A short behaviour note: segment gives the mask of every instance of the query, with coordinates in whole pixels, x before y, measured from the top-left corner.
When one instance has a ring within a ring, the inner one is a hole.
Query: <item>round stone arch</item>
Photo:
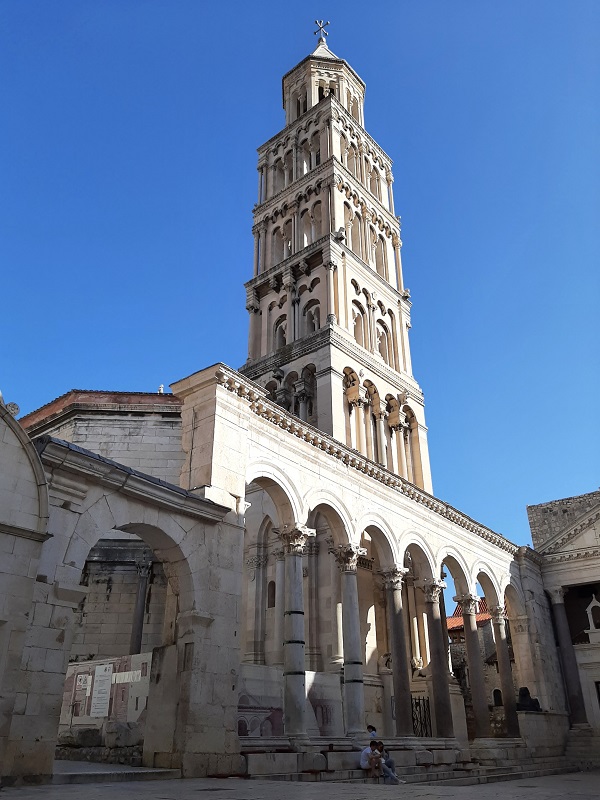
[[[304,521],[307,516],[306,507],[301,498],[300,493],[287,474],[277,466],[263,462],[255,462],[248,465],[246,480],[246,485],[255,484],[268,494],[276,508],[278,517],[277,524],[281,526],[293,526]]]
[[[436,563],[434,555],[430,547],[421,535],[413,531],[409,531],[402,535],[398,545],[398,551],[400,555],[399,563],[405,565],[407,553],[413,565],[414,578],[424,580],[431,580],[437,576],[436,569]]]
[[[455,587],[458,595],[474,592],[475,583],[470,580],[470,569],[463,556],[455,548],[444,545],[438,552],[436,557],[437,575],[440,576],[443,565],[446,565],[454,581]]]
[[[316,489],[309,492],[305,499],[305,504],[310,510],[308,516],[308,527],[316,528],[316,519],[319,514],[324,517],[331,532],[334,544],[339,545],[349,544],[353,539],[353,528],[349,511],[341,501],[332,492],[322,489]]]
[[[472,585],[475,586],[478,582],[484,593],[488,609],[502,604],[500,599],[503,595],[494,571],[489,565],[483,562],[478,562],[471,571]]]
[[[397,537],[395,537],[393,531],[385,519],[378,514],[367,514],[360,519],[356,527],[357,531],[366,531],[372,539],[380,565],[382,569],[390,568],[401,562],[398,554],[397,543]]]

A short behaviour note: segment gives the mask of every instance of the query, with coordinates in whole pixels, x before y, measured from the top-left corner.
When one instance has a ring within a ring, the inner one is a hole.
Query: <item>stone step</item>
[[[131,781],[166,780],[181,778],[181,770],[137,767],[123,765],[60,760],[54,762],[54,772],[51,783],[57,785],[104,783]]]

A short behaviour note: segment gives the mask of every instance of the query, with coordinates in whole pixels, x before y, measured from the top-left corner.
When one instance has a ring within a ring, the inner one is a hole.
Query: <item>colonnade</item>
[[[335,543],[333,539],[316,538],[316,530],[303,525],[271,529],[280,544],[270,554],[253,557],[248,566],[257,571],[249,583],[247,602],[249,631],[245,659],[246,663],[281,665],[283,670],[284,723],[286,736],[299,740],[306,738],[306,671],[341,672],[345,735],[358,739],[365,733],[365,642],[361,624],[365,603],[359,603],[358,570],[368,551],[359,545]],[[415,675],[427,677],[435,725],[435,735],[446,738],[454,737],[448,658],[448,639],[441,599],[445,583],[435,578],[418,578],[405,567],[397,566],[374,571],[372,581],[384,591],[386,640],[376,645],[381,656],[386,649],[391,667],[395,714],[392,730],[385,731],[386,735],[413,736],[413,694]],[[474,594],[466,593],[454,598],[462,605],[468,665],[477,737],[490,737],[491,731],[482,660],[475,618],[478,599]],[[510,659],[506,637],[503,606],[494,606],[492,612],[500,678],[503,693],[508,735],[518,737],[518,724]],[[264,653],[265,627],[266,569],[269,557],[275,559],[274,652]],[[325,604],[316,564],[321,557],[329,557],[330,603]],[[328,616],[329,638],[328,659],[323,658],[319,629]]]

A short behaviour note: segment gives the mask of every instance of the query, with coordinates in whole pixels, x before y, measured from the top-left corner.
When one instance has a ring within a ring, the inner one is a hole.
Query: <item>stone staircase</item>
[[[551,748],[537,748],[537,752],[528,750],[521,740],[487,740],[469,750],[459,749],[455,740],[428,740],[421,749],[409,749],[395,750],[390,743],[390,755],[395,761],[397,775],[409,784],[459,786],[537,777],[581,770],[579,763],[564,755],[560,755]],[[370,779],[359,767],[359,752],[346,749],[342,751],[327,751],[308,753],[246,753],[247,778],[257,780],[348,783],[383,783],[384,779]]]
[[[570,762],[577,765],[577,768],[582,771],[600,768],[600,735],[596,734],[589,726],[576,726],[569,730],[565,755]]]
[[[54,771],[51,781],[52,785],[63,785],[101,783],[132,781],[165,780],[181,778],[181,770],[137,767],[126,765],[59,760],[54,762]]]

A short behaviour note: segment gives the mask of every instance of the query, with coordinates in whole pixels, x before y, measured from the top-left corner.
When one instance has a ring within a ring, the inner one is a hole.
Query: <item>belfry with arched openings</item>
[[[4,781],[49,779],[58,736],[63,754],[79,723],[97,731],[97,758],[112,759],[107,737],[133,724],[143,765],[176,769],[184,776],[306,774],[352,778],[372,724],[395,757],[398,771],[444,778],[535,759],[565,766],[568,737],[589,728],[570,641],[561,622],[556,630],[544,586],[543,557],[479,523],[433,494],[422,392],[413,374],[409,343],[411,298],[403,283],[399,221],[394,210],[392,160],[364,129],[365,84],[346,61],[334,55],[321,36],[316,49],[282,78],[285,127],[258,149],[258,202],[254,209],[254,270],[246,285],[249,325],[248,358],[239,371],[219,363],[172,383],[173,394],[72,391],[17,421],[0,405],[0,543],[7,556],[0,560],[0,758]]]

